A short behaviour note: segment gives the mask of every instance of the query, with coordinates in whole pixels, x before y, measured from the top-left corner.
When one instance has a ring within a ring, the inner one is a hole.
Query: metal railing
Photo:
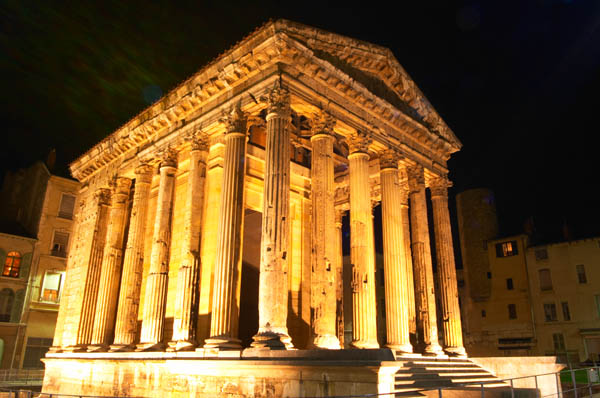
[[[595,393],[600,393],[600,366],[576,369],[569,369],[557,372],[495,380],[493,384],[506,383],[506,387],[497,387],[500,388],[510,388],[511,398],[515,398],[515,391],[521,388],[530,388],[514,386],[518,380],[534,379],[535,390],[537,398],[553,397],[562,398],[576,398],[591,397]],[[453,390],[468,388],[478,388],[481,392],[481,398],[485,398],[486,382],[471,382],[449,387],[442,387],[427,389],[422,389],[418,391],[438,391],[438,398],[443,398],[443,392]],[[544,385],[540,384],[540,377],[551,378],[554,375],[556,393],[542,395],[540,388]],[[490,387],[488,383],[487,387],[488,391]],[[580,379],[579,383],[577,380],[578,376]],[[585,381],[582,376],[585,375]]]
[[[14,385],[18,386],[35,385],[41,385],[44,375],[44,369],[0,369],[0,385]]]

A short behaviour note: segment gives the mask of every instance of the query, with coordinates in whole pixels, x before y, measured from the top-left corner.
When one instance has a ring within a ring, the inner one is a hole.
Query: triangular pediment
[[[248,97],[244,93],[274,71],[286,66],[299,72],[318,85],[343,96],[360,111],[370,112],[365,119],[376,118],[404,132],[406,138],[398,140],[413,148],[416,154],[435,153],[430,162],[444,164],[450,154],[459,150],[461,144],[397,61],[389,49],[285,20],[279,20],[263,25],[135,117],[72,163],[71,170],[74,177],[80,180],[85,179],[121,158],[128,158],[176,131],[188,128],[202,117],[204,126],[217,122],[219,116],[214,112],[236,96]]]
[[[389,49],[373,44],[286,20],[279,20],[274,22],[276,31],[284,32],[290,37],[298,41],[314,52],[315,56],[323,59],[331,63],[336,67],[347,73],[374,93],[431,130],[439,134],[458,149],[462,146],[458,139],[435,110]]]

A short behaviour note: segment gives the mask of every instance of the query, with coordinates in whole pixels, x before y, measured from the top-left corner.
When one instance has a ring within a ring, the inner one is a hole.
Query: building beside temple
[[[73,176],[81,182],[65,282],[53,345],[45,360],[44,392],[99,395],[166,396],[319,396],[391,392],[397,388],[396,373],[424,354],[442,362],[452,357],[496,380],[466,359],[463,344],[447,198],[447,160],[462,146],[388,49],[280,19],[261,27],[70,164]],[[349,283],[352,321],[349,341],[344,341],[344,296],[341,223],[343,215],[349,215],[351,244]],[[372,208],[381,202],[385,299],[377,303]],[[385,306],[385,348],[378,343],[377,306]],[[440,289],[434,290],[431,245],[435,247]],[[434,220],[428,221],[426,189],[430,189]],[[443,320],[438,331],[438,311]],[[430,227],[436,240],[430,242]]]
[[[0,262],[3,266],[0,282],[0,337],[4,343],[0,362],[3,368],[40,368],[44,365],[40,360],[50,348],[54,334],[60,296],[65,274],[69,237],[72,231],[73,215],[75,200],[80,185],[77,181],[52,175],[44,163],[38,162],[30,167],[5,176],[0,199],[0,227]]]
[[[580,362],[597,360],[600,353],[600,291],[597,287],[600,283],[600,276],[597,265],[600,258],[600,239],[596,237],[548,244],[531,245],[528,234],[499,237],[493,192],[486,189],[472,189],[457,194],[457,205],[463,265],[458,278],[465,346],[471,356],[556,356],[564,363],[576,364]]]

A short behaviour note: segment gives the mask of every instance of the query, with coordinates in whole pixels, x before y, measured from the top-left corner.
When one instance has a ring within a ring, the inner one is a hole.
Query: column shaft
[[[359,348],[378,348],[375,279],[374,239],[369,176],[369,157],[367,150],[369,139],[363,134],[356,134],[350,142],[349,169],[351,248],[353,303],[353,337],[352,346]]]
[[[108,219],[110,195],[110,190],[102,188],[96,193],[97,207],[96,220],[94,229],[89,257],[87,273],[83,294],[79,327],[77,333],[76,346],[71,348],[78,350],[87,348],[87,346],[91,341],[95,315],[96,304],[98,293],[103,253],[106,241],[106,236],[108,224]]]
[[[345,340],[344,307],[343,265],[342,228],[343,210],[336,210],[335,237],[335,252],[334,263],[336,271],[336,313],[337,335],[340,345],[343,349]]]
[[[292,344],[287,330],[288,289],[288,238],[290,226],[288,221],[290,213],[289,199],[290,177],[290,128],[291,114],[289,92],[278,82],[268,95],[267,124],[262,222],[261,255],[259,281],[259,332],[254,336],[252,346],[258,348],[278,349],[291,348]]]
[[[385,289],[385,299],[387,346],[395,350],[407,353],[412,352],[412,347],[410,343],[408,310],[410,305],[407,286],[408,282],[408,276],[406,260],[404,250],[404,236],[402,214],[402,210],[397,202],[401,193],[398,178],[398,172],[396,155],[392,152],[385,152],[381,155],[380,162],[381,172],[380,172],[382,203],[382,218]]]
[[[412,249],[414,265],[415,289],[418,329],[422,334],[420,341],[424,346],[425,353],[434,354],[443,353],[438,341],[438,335],[434,286],[432,262],[430,244],[423,168],[419,166],[408,168],[410,189],[410,206],[412,233]]]
[[[182,250],[182,261],[178,271],[175,311],[174,328],[172,340],[168,345],[174,350],[185,350],[194,348],[197,344],[196,335],[199,289],[198,282],[200,267],[200,240],[204,201],[204,194],[208,145],[207,136],[195,136],[192,140],[192,149],[190,153],[190,167],[188,178],[184,231]]]
[[[405,259],[407,276],[406,283],[407,281],[408,306],[409,330],[411,334],[416,335],[415,295],[414,286],[415,286],[413,268],[413,262],[411,250],[411,242],[410,219],[408,197],[408,183],[406,180],[401,182],[400,187],[400,206],[402,215],[403,237],[403,250]]]
[[[210,337],[205,343],[205,348],[240,349],[240,341],[237,336],[238,332],[239,309],[236,300],[239,285],[242,256],[244,203],[244,191],[246,144],[246,120],[238,104],[226,121],[227,127],[225,138],[223,177],[215,267]]]
[[[172,215],[174,190],[176,175],[176,153],[168,149],[160,167],[160,177],[152,245],[150,266],[146,284],[141,334],[137,350],[157,350],[164,348],[163,339],[168,281]]]
[[[434,229],[436,245],[437,267],[441,301],[444,337],[444,350],[451,354],[458,355],[465,355],[466,353],[463,345],[462,332],[454,256],[448,202],[447,189],[450,184],[445,178],[440,178],[433,181],[430,187],[432,197],[434,224]]]
[[[313,337],[313,345],[318,348],[339,349],[340,345],[337,335],[336,312],[337,303],[336,284],[336,259],[337,255],[335,241],[335,219],[334,196],[335,192],[334,181],[333,146],[335,139],[332,131],[334,122],[328,115],[322,114],[315,122],[311,139],[312,148],[311,165],[312,230],[312,254],[311,297]]]
[[[153,168],[146,164],[141,164],[135,171],[135,179],[134,194],[130,218],[128,235],[124,257],[116,320],[114,341],[111,347],[111,351],[115,351],[132,349],[136,337],[140,290],[143,270],[144,250],[144,243],[147,219],[147,212]]]
[[[96,316],[94,320],[92,339],[87,351],[94,351],[106,349],[110,343],[110,339],[113,332],[122,262],[124,234],[127,212],[127,206],[131,184],[131,179],[119,177],[114,180],[114,190],[112,194],[106,245],[103,256],[99,290],[96,306]]]

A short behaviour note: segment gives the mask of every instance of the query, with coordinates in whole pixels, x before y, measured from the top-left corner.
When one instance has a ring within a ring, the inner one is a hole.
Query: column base
[[[253,337],[253,341],[250,346],[255,349],[276,350],[288,350],[294,348],[291,339],[289,335],[283,333],[265,332],[260,332]]]
[[[194,351],[197,346],[197,344],[190,341],[182,340],[178,340],[180,341],[172,341],[168,342],[168,348],[165,350],[171,352],[174,351]]]
[[[134,351],[135,347],[134,345],[130,344],[114,344],[109,346],[109,352],[123,352]]]
[[[236,338],[221,336],[215,336],[209,338],[205,340],[204,348],[207,349],[230,350],[241,350],[241,340]]]
[[[87,352],[103,352],[107,351],[109,347],[105,344],[91,344],[87,346]]]
[[[386,348],[387,347],[393,350],[398,353],[413,353],[413,347],[411,344],[407,343],[408,344],[386,344]]]
[[[341,349],[339,340],[337,336],[331,335],[317,335],[313,340],[313,344],[316,348],[323,349]]]
[[[466,351],[464,347],[445,347],[444,350],[448,355],[455,357],[467,357],[467,355]]]
[[[51,353],[59,353],[63,351],[63,347],[57,346],[53,346],[49,348],[48,352]]]
[[[64,352],[74,352],[72,353],[81,352],[87,352],[87,345],[81,344],[77,344],[79,345],[73,345],[65,347],[61,350]]]
[[[351,342],[350,346],[353,348],[360,349],[375,349],[379,348],[379,345],[377,341],[368,341],[356,340]]]
[[[432,343],[432,344],[427,345],[424,350],[424,355],[433,355],[437,356],[444,355],[444,351],[440,345],[436,343]]]
[[[136,352],[149,351],[164,351],[165,347],[165,345],[161,342],[157,343],[153,342],[150,342],[146,343],[141,343],[137,344],[135,350]]]

